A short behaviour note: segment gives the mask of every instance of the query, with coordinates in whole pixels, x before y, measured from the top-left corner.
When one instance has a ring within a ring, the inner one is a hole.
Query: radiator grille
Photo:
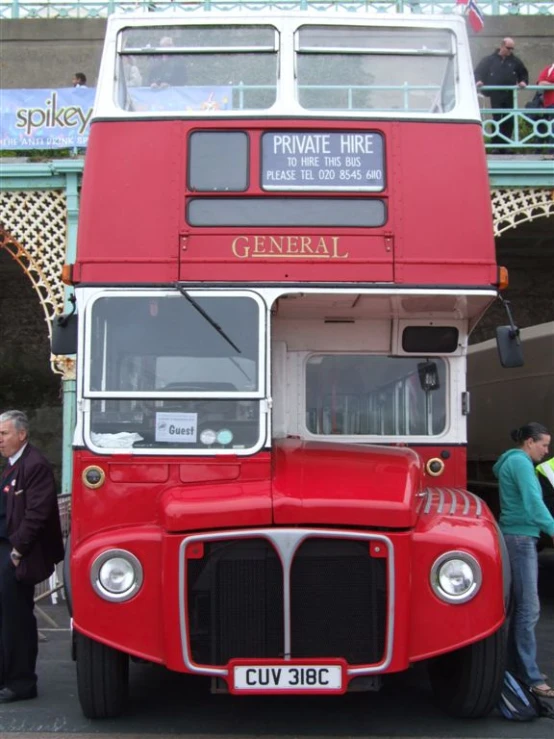
[[[232,658],[283,658],[284,644],[283,572],[281,562],[271,543],[263,538],[205,542],[203,558],[187,560],[187,603],[190,653],[194,663],[204,665],[225,665]],[[296,658],[344,658],[351,665],[377,663],[383,658],[386,632],[386,559],[371,557],[369,541],[313,537],[303,542],[295,555],[290,574],[291,616],[291,657]]]
[[[281,563],[273,547],[264,539],[229,541],[206,544],[203,559],[188,561],[188,585],[187,589],[191,656],[197,664],[217,665],[226,664],[230,659],[245,657],[282,657],[284,633],[283,616],[283,579]]]
[[[344,657],[349,664],[369,664],[378,662],[383,658],[386,629],[386,559],[377,559],[370,556],[368,541],[360,541],[312,538],[304,542],[299,549],[294,560],[291,573],[292,657]]]

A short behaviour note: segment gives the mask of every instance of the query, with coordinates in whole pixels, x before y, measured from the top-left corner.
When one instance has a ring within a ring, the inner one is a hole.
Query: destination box
[[[359,131],[331,132],[267,132],[262,137],[262,186],[264,190],[363,191],[381,192],[385,187],[384,148],[383,135],[377,132]]]

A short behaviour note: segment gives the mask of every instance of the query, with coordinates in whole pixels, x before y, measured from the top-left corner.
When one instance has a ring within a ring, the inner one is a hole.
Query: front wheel
[[[92,719],[117,717],[123,712],[127,699],[128,689],[129,660],[128,655],[91,639],[76,632],[76,653],[78,694],[82,710],[85,716]]]
[[[506,625],[489,637],[454,652],[435,658],[429,662],[429,673],[432,689],[438,704],[445,711],[451,715],[464,718],[479,718],[488,715],[498,702],[502,688],[505,669],[506,653]]]

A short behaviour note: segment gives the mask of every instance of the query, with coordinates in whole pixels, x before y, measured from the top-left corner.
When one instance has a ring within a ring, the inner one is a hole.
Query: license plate
[[[297,664],[287,665],[282,663],[278,664],[250,665],[233,665],[233,686],[235,691],[242,692],[343,692],[343,671],[341,665],[309,664]]]

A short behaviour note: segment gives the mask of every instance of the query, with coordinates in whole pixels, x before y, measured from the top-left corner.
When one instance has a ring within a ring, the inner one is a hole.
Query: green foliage
[[[77,156],[77,152],[81,153],[83,151],[72,148],[66,148],[64,149],[58,149],[54,150],[50,149],[8,150],[0,149],[0,158],[19,158],[28,161],[50,161],[56,159],[60,159],[71,158]]]
[[[514,153],[523,154],[547,153],[545,145],[546,141],[544,138],[537,138],[534,134],[536,123],[541,120],[541,113],[526,113],[517,116],[518,136],[518,141],[526,145],[514,149]],[[533,144],[533,148],[529,147]]]

